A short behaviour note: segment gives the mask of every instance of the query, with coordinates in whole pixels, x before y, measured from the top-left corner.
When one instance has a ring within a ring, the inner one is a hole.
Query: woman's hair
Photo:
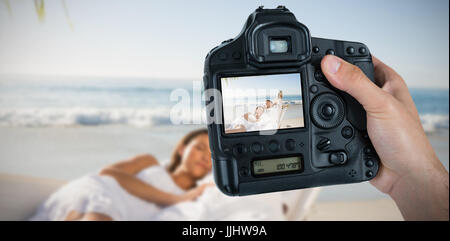
[[[208,134],[208,132],[206,128],[201,128],[203,129],[198,129],[190,132],[183,137],[177,144],[174,149],[171,156],[170,162],[167,167],[167,171],[170,173],[175,171],[178,166],[180,165],[182,156],[180,153],[180,148],[187,146],[189,143],[197,137],[203,134]]]

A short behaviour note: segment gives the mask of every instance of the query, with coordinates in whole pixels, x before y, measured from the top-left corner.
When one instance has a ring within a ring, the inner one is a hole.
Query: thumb
[[[377,111],[388,98],[387,94],[380,88],[370,81],[364,73],[356,66],[349,63],[338,57],[331,55],[327,55],[322,59],[321,66],[323,73],[331,84],[335,87],[346,92],[352,96],[361,104],[367,112]]]

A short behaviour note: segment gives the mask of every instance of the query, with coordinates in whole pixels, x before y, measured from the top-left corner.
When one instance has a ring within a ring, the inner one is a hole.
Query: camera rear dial
[[[325,93],[317,96],[312,100],[311,105],[310,112],[313,123],[318,127],[324,129],[329,129],[334,128],[341,124],[344,118],[345,113],[344,108],[344,104],[340,97],[334,94],[330,93]]]

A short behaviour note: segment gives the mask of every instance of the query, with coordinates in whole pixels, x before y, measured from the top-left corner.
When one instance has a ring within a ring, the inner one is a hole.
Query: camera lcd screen
[[[285,158],[281,158],[265,160],[258,160],[253,162],[253,174],[256,175],[273,174],[283,172],[296,171],[300,171],[302,168],[301,157],[287,157]]]
[[[221,87],[222,91],[224,130],[226,134],[284,129],[304,127],[303,106],[301,84],[301,77],[300,73],[290,73],[288,74],[278,74],[251,76],[231,77],[221,78]]]

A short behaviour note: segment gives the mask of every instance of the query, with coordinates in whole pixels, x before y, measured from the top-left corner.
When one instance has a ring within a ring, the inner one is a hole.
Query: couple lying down
[[[255,107],[254,113],[248,112],[237,118],[233,120],[231,124],[227,125],[226,133],[234,133],[250,131],[268,130],[272,130],[279,129],[283,114],[287,110],[287,105],[282,104],[282,92],[280,91],[278,96],[275,101],[267,100],[264,106],[260,105]]]
[[[212,164],[206,128],[190,132],[182,138],[173,151],[170,163],[166,166],[160,165],[152,155],[142,155],[107,166],[97,173],[87,175],[72,181],[55,192],[41,205],[31,220],[286,220],[286,197],[278,193],[257,195],[245,197],[228,197],[220,192],[215,186],[210,172]]]

